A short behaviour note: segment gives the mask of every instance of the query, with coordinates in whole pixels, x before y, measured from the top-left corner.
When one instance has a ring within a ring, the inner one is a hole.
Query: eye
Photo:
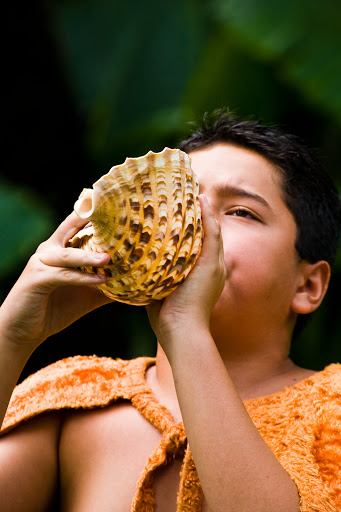
[[[230,215],[244,218],[257,220],[256,216],[252,214],[249,210],[242,208],[239,207],[226,213],[226,215]]]

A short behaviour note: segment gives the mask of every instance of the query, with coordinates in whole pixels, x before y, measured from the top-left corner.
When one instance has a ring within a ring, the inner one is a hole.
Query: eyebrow
[[[264,198],[258,194],[249,191],[241,187],[229,184],[219,184],[213,187],[216,194],[222,198],[235,197],[249,198],[255,200],[260,204],[266,207],[270,210],[272,209],[268,202]]]

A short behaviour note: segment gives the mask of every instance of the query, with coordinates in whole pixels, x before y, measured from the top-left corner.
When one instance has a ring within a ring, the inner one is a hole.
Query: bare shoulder
[[[129,401],[120,400],[107,407],[84,410],[74,410],[64,416],[61,429],[61,435],[60,446],[63,450],[63,443],[75,442],[75,447],[81,446],[85,438],[95,447],[100,450],[104,440],[109,440],[116,445],[116,450],[122,443],[125,437],[129,439],[145,435],[148,432],[159,432],[149,422],[145,420],[137,410],[133,407]],[[79,434],[81,431],[84,436],[83,439]],[[157,434],[156,439],[160,438]]]
[[[161,435],[158,430],[142,417],[138,411],[128,402],[121,401],[106,407],[93,410],[73,412],[67,415],[63,422],[60,441],[60,466],[62,509],[68,511],[76,508],[85,512],[93,510],[129,510],[140,474],[145,465],[148,458],[157,446],[160,440]],[[116,508],[120,504],[121,509]]]
[[[45,510],[54,499],[57,491],[58,473],[58,446],[60,427],[60,413],[47,413],[37,417],[9,432],[0,438],[0,484],[1,508],[2,512],[21,512],[34,510],[38,511]]]

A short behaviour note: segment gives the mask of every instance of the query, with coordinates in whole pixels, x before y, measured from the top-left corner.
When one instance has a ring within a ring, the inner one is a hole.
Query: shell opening
[[[85,219],[90,218],[94,210],[93,199],[93,190],[89,189],[84,189],[79,198],[76,202],[74,206],[74,209],[76,213],[80,218]]]

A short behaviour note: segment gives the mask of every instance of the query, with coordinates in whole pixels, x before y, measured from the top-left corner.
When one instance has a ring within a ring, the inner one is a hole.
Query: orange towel
[[[190,511],[197,512],[201,510],[202,492],[182,423],[176,424],[168,410],[158,402],[145,381],[145,370],[156,362],[153,358],[140,358],[129,361],[115,360],[108,358],[79,356],[59,361],[41,370],[24,381],[14,391],[2,429],[1,434],[5,434],[23,421],[46,411],[69,408],[87,408],[104,407],[118,399],[126,399],[153,425],[162,433],[160,444],[149,458],[137,484],[136,494],[132,506],[133,512],[152,512],[155,507],[153,484],[153,474],[161,465],[170,464],[177,456],[183,459],[178,497],[178,512]],[[333,364],[309,378],[272,395],[245,402],[245,406],[261,435],[296,484],[301,496],[301,512],[335,512],[341,509],[341,365]]]

